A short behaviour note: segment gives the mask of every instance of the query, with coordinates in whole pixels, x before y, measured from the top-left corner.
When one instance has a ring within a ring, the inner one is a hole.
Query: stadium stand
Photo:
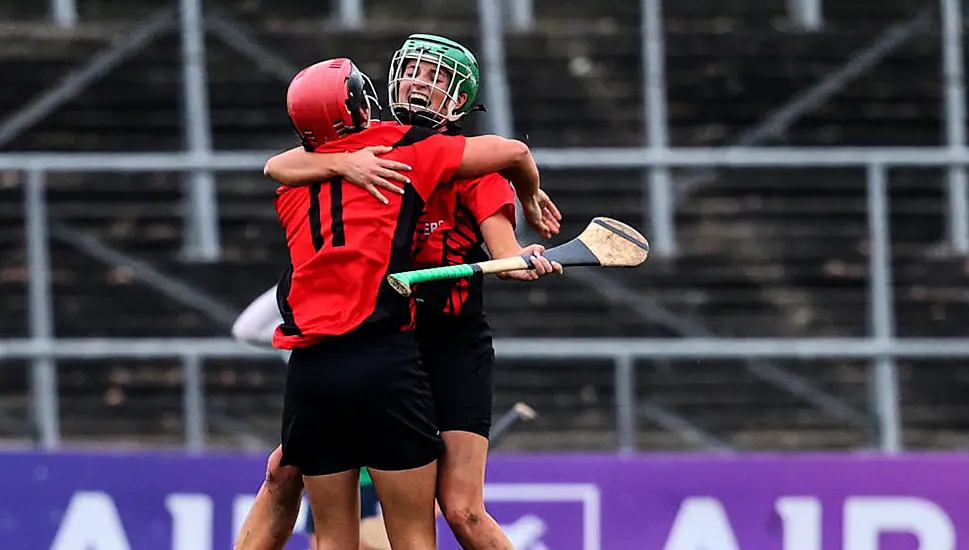
[[[608,275],[719,336],[861,336],[867,333],[867,224],[863,170],[719,170],[714,185],[701,187],[683,201],[677,216],[680,255],[671,260],[653,258],[645,269]],[[229,329],[190,305],[178,304],[141,283],[130,268],[103,264],[57,235],[93,235],[190,283],[239,310],[276,280],[286,257],[271,205],[272,188],[258,173],[222,173],[218,182],[224,260],[213,266],[181,259],[183,186],[179,175],[58,174],[48,177],[57,336],[225,336]],[[668,93],[672,146],[722,146],[839,65],[886,27],[913,15],[919,2],[827,2],[825,30],[808,34],[789,26],[781,0],[666,2]],[[533,33],[509,34],[506,46],[517,136],[538,147],[633,146],[644,143],[638,4],[633,2],[536,0],[537,27]],[[637,391],[645,403],[668,407],[725,441],[745,448],[844,448],[871,445],[869,429],[844,424],[767,382],[740,361],[639,362]],[[174,151],[182,145],[178,35],[172,31],[4,148],[14,151]],[[936,31],[918,37],[782,134],[758,145],[935,145],[943,139]],[[965,336],[967,264],[935,248],[945,234],[940,170],[892,171],[891,213],[898,333],[903,336]],[[320,13],[310,13],[304,2],[277,0],[215,3],[249,28],[255,37],[298,67],[334,55],[351,56],[383,86],[387,58],[409,31],[436,31],[477,45],[473,13],[457,2],[369,2],[372,27],[363,33],[323,32]],[[130,442],[176,444],[181,434],[181,370],[176,361],[113,361],[95,369],[85,360],[59,363],[63,433],[72,442],[116,437]],[[541,432],[524,428],[509,441],[515,448],[611,448],[615,442],[613,377],[607,361],[501,361],[497,408],[525,399],[542,413]],[[490,281],[487,299],[498,337],[677,336],[675,331],[567,277],[528,286]],[[96,20],[74,33],[57,33],[40,24],[0,37],[0,71],[11,84],[0,88],[0,118],[8,115],[110,42],[128,23],[150,11],[144,2],[81,2]],[[293,141],[283,105],[286,84],[210,35],[207,41],[213,143],[219,149],[286,149]],[[205,369],[212,444],[238,444],[224,419],[243,418],[271,439],[275,434],[283,372],[279,361],[212,361]],[[966,366],[901,363],[907,445],[963,445],[969,414],[948,380],[969,378]],[[597,214],[642,224],[644,175],[637,171],[549,170],[543,180],[567,217],[562,235],[571,236]],[[26,290],[21,174],[1,174],[0,337],[26,336]],[[865,411],[869,404],[865,362],[783,362],[783,366]],[[0,380],[0,399],[23,410],[29,380],[25,363],[6,368]],[[638,436],[646,449],[683,448],[689,444],[643,419]],[[677,182],[696,174],[676,170]],[[11,16],[36,17],[26,10]]]

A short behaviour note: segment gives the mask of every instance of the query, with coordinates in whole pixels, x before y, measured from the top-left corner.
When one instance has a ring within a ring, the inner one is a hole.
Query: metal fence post
[[[941,0],[943,76],[945,87],[944,101],[946,114],[945,121],[948,147],[955,149],[966,147],[966,100],[963,59],[962,30],[962,10],[959,0]],[[948,211],[949,237],[953,250],[961,254],[969,254],[969,191],[966,167],[950,166],[947,177]]]
[[[641,5],[643,82],[644,100],[644,124],[649,150],[663,152],[668,148],[668,129],[665,74],[665,52],[662,19],[662,0],[642,0]],[[644,175],[648,180],[648,190],[643,193],[644,198],[649,196],[650,228],[650,241],[653,249],[661,256],[670,256],[676,252],[674,201],[669,170],[667,166],[650,167]]]
[[[793,22],[805,30],[814,31],[820,30],[823,25],[822,6],[821,0],[787,0],[787,7],[789,16]]]
[[[637,427],[636,418],[638,409],[636,403],[634,361],[632,356],[628,354],[622,354],[615,357],[614,374],[614,380],[616,396],[616,413],[618,445],[620,452],[635,452],[637,445]]]
[[[509,13],[510,17],[511,27],[515,32],[527,32],[533,30],[534,26],[534,9],[533,0],[508,0]]]
[[[191,452],[201,452],[205,445],[205,401],[201,359],[198,354],[188,354],[183,356],[183,366],[184,386],[183,401],[185,429],[185,438],[186,448]]]
[[[483,57],[483,76],[486,98],[489,104],[489,132],[509,138],[513,136],[513,115],[511,111],[511,103],[506,71],[504,35],[502,20],[502,3],[494,0],[478,0],[478,9]]]
[[[346,30],[361,30],[364,26],[363,0],[339,0],[338,7],[338,19],[340,27]]]
[[[50,0],[50,12],[56,25],[63,28],[72,28],[76,27],[78,16],[76,2],[75,0]]]
[[[211,128],[207,87],[207,73],[202,6],[202,0],[180,0],[181,18],[183,98],[183,122],[187,145],[193,154],[205,157],[211,156]],[[216,261],[221,256],[216,186],[213,172],[206,170],[193,170],[186,180],[188,201],[184,231],[186,258],[204,261]]]
[[[506,70],[506,60],[502,2],[497,0],[478,0],[479,32],[480,30],[483,65],[483,73],[482,78],[485,90],[485,97],[489,106],[489,132],[504,137],[512,138],[514,133],[513,115]],[[516,234],[520,235],[526,226],[520,203],[516,197]]]
[[[883,164],[872,163],[867,168],[867,188],[869,235],[870,303],[870,320],[873,336],[878,342],[891,343],[894,339],[895,327],[891,263],[891,252],[886,169]],[[879,421],[880,444],[883,451],[892,454],[900,452],[902,448],[899,394],[896,361],[892,355],[882,354],[874,359],[874,398]]]
[[[35,169],[28,172],[25,189],[25,224],[27,247],[26,251],[28,272],[29,320],[31,337],[38,343],[48,344],[54,336],[54,330],[49,247],[49,223],[46,199],[46,176],[43,171]],[[31,371],[32,415],[36,423],[38,439],[42,449],[49,450],[57,448],[60,443],[59,416],[56,363],[51,356],[38,355],[33,358]]]

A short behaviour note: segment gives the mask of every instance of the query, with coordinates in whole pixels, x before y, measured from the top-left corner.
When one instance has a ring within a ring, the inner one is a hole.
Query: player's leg
[[[304,476],[304,483],[309,500],[313,517],[316,550],[338,550],[357,549],[360,544],[359,535],[360,513],[359,490],[359,470],[358,469],[323,475]]]
[[[458,430],[441,432],[447,447],[439,464],[437,496],[444,516],[455,537],[465,550],[514,550],[513,546],[496,521],[487,511],[484,504],[483,491],[488,443],[487,439],[477,434]]]
[[[281,446],[275,449],[268,459],[265,479],[241,528],[234,546],[234,550],[281,550],[289,539],[293,530],[299,510],[303,486],[299,469],[292,467],[284,467],[280,465],[282,450]]]
[[[371,473],[377,493],[380,499],[383,513],[383,519],[391,546],[395,550],[424,550],[436,548],[436,531],[434,511],[435,487],[438,464],[434,461],[424,466],[408,470],[389,471],[372,469]]]
[[[511,542],[485,508],[483,490],[492,412],[494,380],[494,351],[489,327],[483,316],[456,318],[423,316],[418,319],[418,333],[422,358],[430,377],[439,426],[446,445],[438,467],[437,498],[442,512],[456,538],[465,550],[514,550]]]
[[[366,470],[362,468],[361,473],[360,502],[361,517],[360,534],[360,543],[359,550],[382,550],[388,547],[386,531],[382,518],[379,514],[379,503],[374,486]],[[308,514],[304,531],[307,537],[309,550],[317,550],[318,546],[312,514]]]
[[[420,362],[420,357],[412,335],[408,334],[383,343],[387,356],[394,358],[382,372],[374,372],[382,376],[383,386],[381,394],[375,396],[380,404],[374,427],[373,439],[367,458],[368,468],[379,498],[389,541],[394,550],[426,550],[436,548],[435,495],[437,472],[437,460],[443,450],[443,443],[436,424],[433,399],[428,378]]]

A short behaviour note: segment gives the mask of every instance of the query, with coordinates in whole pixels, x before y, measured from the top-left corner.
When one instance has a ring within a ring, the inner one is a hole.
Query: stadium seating
[[[627,288],[692,322],[693,332],[745,337],[864,336],[868,331],[866,180],[862,169],[730,169],[717,172],[683,200],[677,214],[679,254],[675,259],[653,258],[644,269],[605,273],[614,288]],[[190,304],[182,304],[142,283],[130,267],[106,264],[79,249],[78,240],[93,234],[239,310],[276,280],[286,257],[270,201],[273,187],[256,172],[217,175],[224,260],[215,265],[187,262],[181,255],[184,185],[180,175],[57,174],[48,176],[57,336],[226,336],[229,328]],[[670,141],[675,146],[723,146],[845,61],[886,27],[912,16],[915,2],[828,3],[825,31],[804,33],[786,22],[782,0],[705,1],[665,5]],[[633,146],[644,143],[638,3],[612,0],[593,3],[536,0],[537,29],[529,34],[508,34],[506,46],[517,136],[538,147]],[[637,392],[645,404],[672,410],[730,444],[746,448],[853,448],[871,444],[871,428],[849,425],[765,381],[760,367],[737,361],[638,361]],[[172,31],[4,148],[11,151],[173,151],[182,147],[178,34]],[[934,145],[943,138],[937,34],[927,32],[788,129],[758,145]],[[898,333],[905,336],[965,336],[967,264],[937,247],[944,235],[943,172],[936,169],[891,172],[891,220]],[[333,55],[350,55],[383,87],[387,55],[413,30],[440,32],[477,46],[472,3],[368,1],[373,27],[362,34],[323,30],[321,16],[297,1],[214,3],[296,67]],[[61,409],[65,436],[73,441],[110,438],[147,444],[176,444],[181,436],[181,364],[177,361],[109,361],[61,361]],[[613,376],[607,361],[526,361],[501,359],[497,410],[524,399],[542,412],[542,420],[509,441],[514,448],[612,448],[615,443]],[[496,334],[503,337],[674,337],[680,334],[625,297],[598,292],[576,276],[529,285],[489,282],[487,299]],[[106,23],[85,23],[77,33],[55,32],[38,23],[0,37],[0,70],[13,85],[0,89],[0,117],[5,117],[109,43],[124,25],[150,12],[150,2],[89,2],[86,15]],[[207,41],[213,142],[218,150],[283,150],[293,142],[283,106],[286,83],[210,35]],[[240,421],[270,440],[275,433],[283,371],[279,361],[212,361],[206,362],[209,426],[214,444],[239,445]],[[959,364],[901,364],[908,445],[962,445],[968,426],[957,383],[969,379],[969,370]],[[563,237],[575,234],[595,215],[609,215],[643,226],[645,176],[637,170],[549,170],[543,180],[567,216]],[[21,174],[1,174],[0,337],[26,337],[26,292]],[[861,411],[868,410],[867,364],[855,361],[771,362],[811,381]],[[0,401],[15,419],[26,421],[27,363],[16,363],[0,374]],[[690,448],[647,416],[640,421],[640,443],[647,448]],[[696,171],[675,170],[677,184],[697,178]],[[25,9],[9,16],[36,18]]]

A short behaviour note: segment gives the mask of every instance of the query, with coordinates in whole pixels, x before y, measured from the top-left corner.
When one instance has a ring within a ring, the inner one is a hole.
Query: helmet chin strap
[[[434,128],[438,128],[460,123],[472,113],[483,112],[488,110],[485,106],[479,103],[470,108],[467,113],[462,113],[454,114],[454,109],[451,109],[451,113],[447,116],[440,114],[432,115],[433,111],[429,109],[421,108],[415,110],[409,102],[406,107],[401,106],[396,108],[397,116],[402,123],[409,124],[413,126],[422,126]]]
[[[488,111],[483,104],[474,104],[468,111],[446,125],[446,133],[452,135],[458,135],[462,133],[463,129],[463,122],[471,113]]]
[[[455,99],[448,97],[444,100],[450,104],[446,114],[435,111],[426,106],[413,104],[408,101],[403,103],[403,105],[395,107],[399,119],[403,122],[413,125],[438,128],[461,121],[467,114],[475,110],[479,110],[477,105],[467,113],[460,114],[454,114],[457,108]],[[480,110],[484,110],[482,106]]]
[[[466,113],[459,113],[455,114],[455,110],[459,108],[456,101],[450,99],[452,106],[449,113],[446,117],[446,123],[451,124],[456,123],[461,121],[473,112],[486,111],[485,105],[479,104],[474,104]]]
[[[431,111],[424,109],[415,110],[408,105],[395,107],[397,118],[403,123],[411,125],[432,128],[438,128],[448,123],[448,119],[441,116],[443,115],[433,115]]]
[[[477,112],[485,112],[487,111],[486,107],[482,104],[474,104],[467,112],[459,114],[455,117],[449,120],[448,124],[450,125],[459,124],[467,118],[470,114]]]
[[[476,104],[470,108],[467,112],[460,115],[458,120],[460,120],[475,112],[486,112],[487,110],[484,104]]]

